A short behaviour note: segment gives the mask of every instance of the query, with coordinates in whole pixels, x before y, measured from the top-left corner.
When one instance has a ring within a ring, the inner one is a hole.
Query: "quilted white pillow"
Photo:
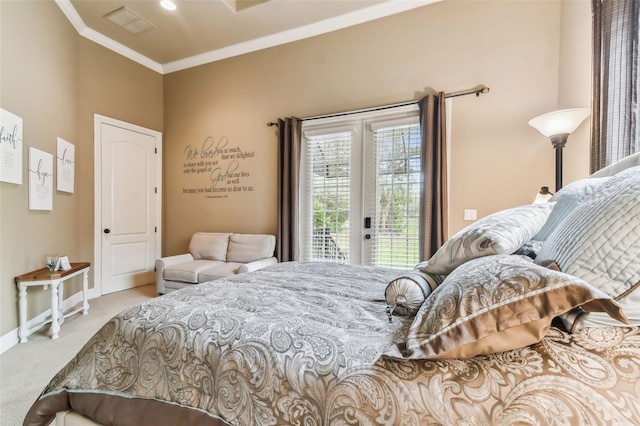
[[[621,306],[631,324],[640,326],[640,166],[628,169],[612,177],[601,185],[591,199],[581,204],[564,220],[558,226],[543,245],[536,258],[537,263],[547,260],[554,260],[562,271],[580,278],[614,298]],[[575,328],[575,324],[567,324],[567,328]],[[586,321],[586,316],[582,316],[582,321]]]
[[[479,257],[498,254],[511,254],[532,238],[540,230],[552,209],[555,203],[544,203],[540,204],[524,205],[494,213],[481,219],[460,231],[444,243],[436,253],[426,262],[420,264],[416,267],[426,273],[435,274],[449,274],[457,267],[466,262]]]
[[[547,220],[541,229],[532,239],[544,242],[560,223],[576,208],[582,203],[592,197],[600,186],[610,178],[608,177],[600,178],[587,178],[573,182],[559,190],[549,201],[556,203]]]

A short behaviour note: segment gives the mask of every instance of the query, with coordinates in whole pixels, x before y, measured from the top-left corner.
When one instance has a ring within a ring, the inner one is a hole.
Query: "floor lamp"
[[[590,113],[588,108],[576,108],[560,110],[541,115],[530,120],[528,124],[535,128],[542,134],[550,139],[555,150],[556,192],[562,188],[562,151],[570,134],[575,131],[580,124],[588,117]]]

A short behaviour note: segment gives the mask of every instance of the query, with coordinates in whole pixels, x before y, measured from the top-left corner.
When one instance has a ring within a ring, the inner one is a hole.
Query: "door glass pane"
[[[344,133],[312,137],[309,141],[309,166],[311,185],[312,242],[311,253],[312,260],[333,261],[344,263],[350,263],[350,247],[351,219],[350,215],[351,203],[350,195],[351,175],[351,133]]]
[[[373,134],[374,140],[376,164],[375,179],[375,199],[373,229],[371,236],[372,252],[371,264],[378,266],[409,269],[414,267],[419,261],[419,217],[421,178],[420,167],[420,154],[421,146],[419,125],[415,124],[375,130]]]

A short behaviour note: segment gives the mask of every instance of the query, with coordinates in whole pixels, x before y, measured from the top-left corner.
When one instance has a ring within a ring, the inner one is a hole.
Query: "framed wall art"
[[[29,210],[52,210],[53,206],[53,155],[32,147],[29,147]]]
[[[22,148],[23,122],[22,118],[3,109],[0,109],[0,181],[18,184],[22,184]]]
[[[70,193],[74,192],[75,155],[75,149],[74,145],[63,139],[58,137],[57,140],[56,170],[57,184],[57,190]]]

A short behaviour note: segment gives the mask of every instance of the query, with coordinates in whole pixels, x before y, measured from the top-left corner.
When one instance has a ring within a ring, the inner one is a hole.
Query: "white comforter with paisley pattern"
[[[25,419],[25,425],[46,425],[58,411],[70,410],[101,424],[134,425],[184,424],[241,425],[398,425],[466,424],[483,425],[540,424],[638,424],[640,420],[640,329],[632,327],[585,329],[571,336],[553,327],[540,344],[507,352],[468,359],[399,362],[380,356],[389,345],[402,341],[410,321],[395,317],[391,323],[385,313],[384,288],[399,272],[388,269],[320,263],[282,263],[269,268],[187,288],[143,303],[118,315],[105,325],[48,385]]]

